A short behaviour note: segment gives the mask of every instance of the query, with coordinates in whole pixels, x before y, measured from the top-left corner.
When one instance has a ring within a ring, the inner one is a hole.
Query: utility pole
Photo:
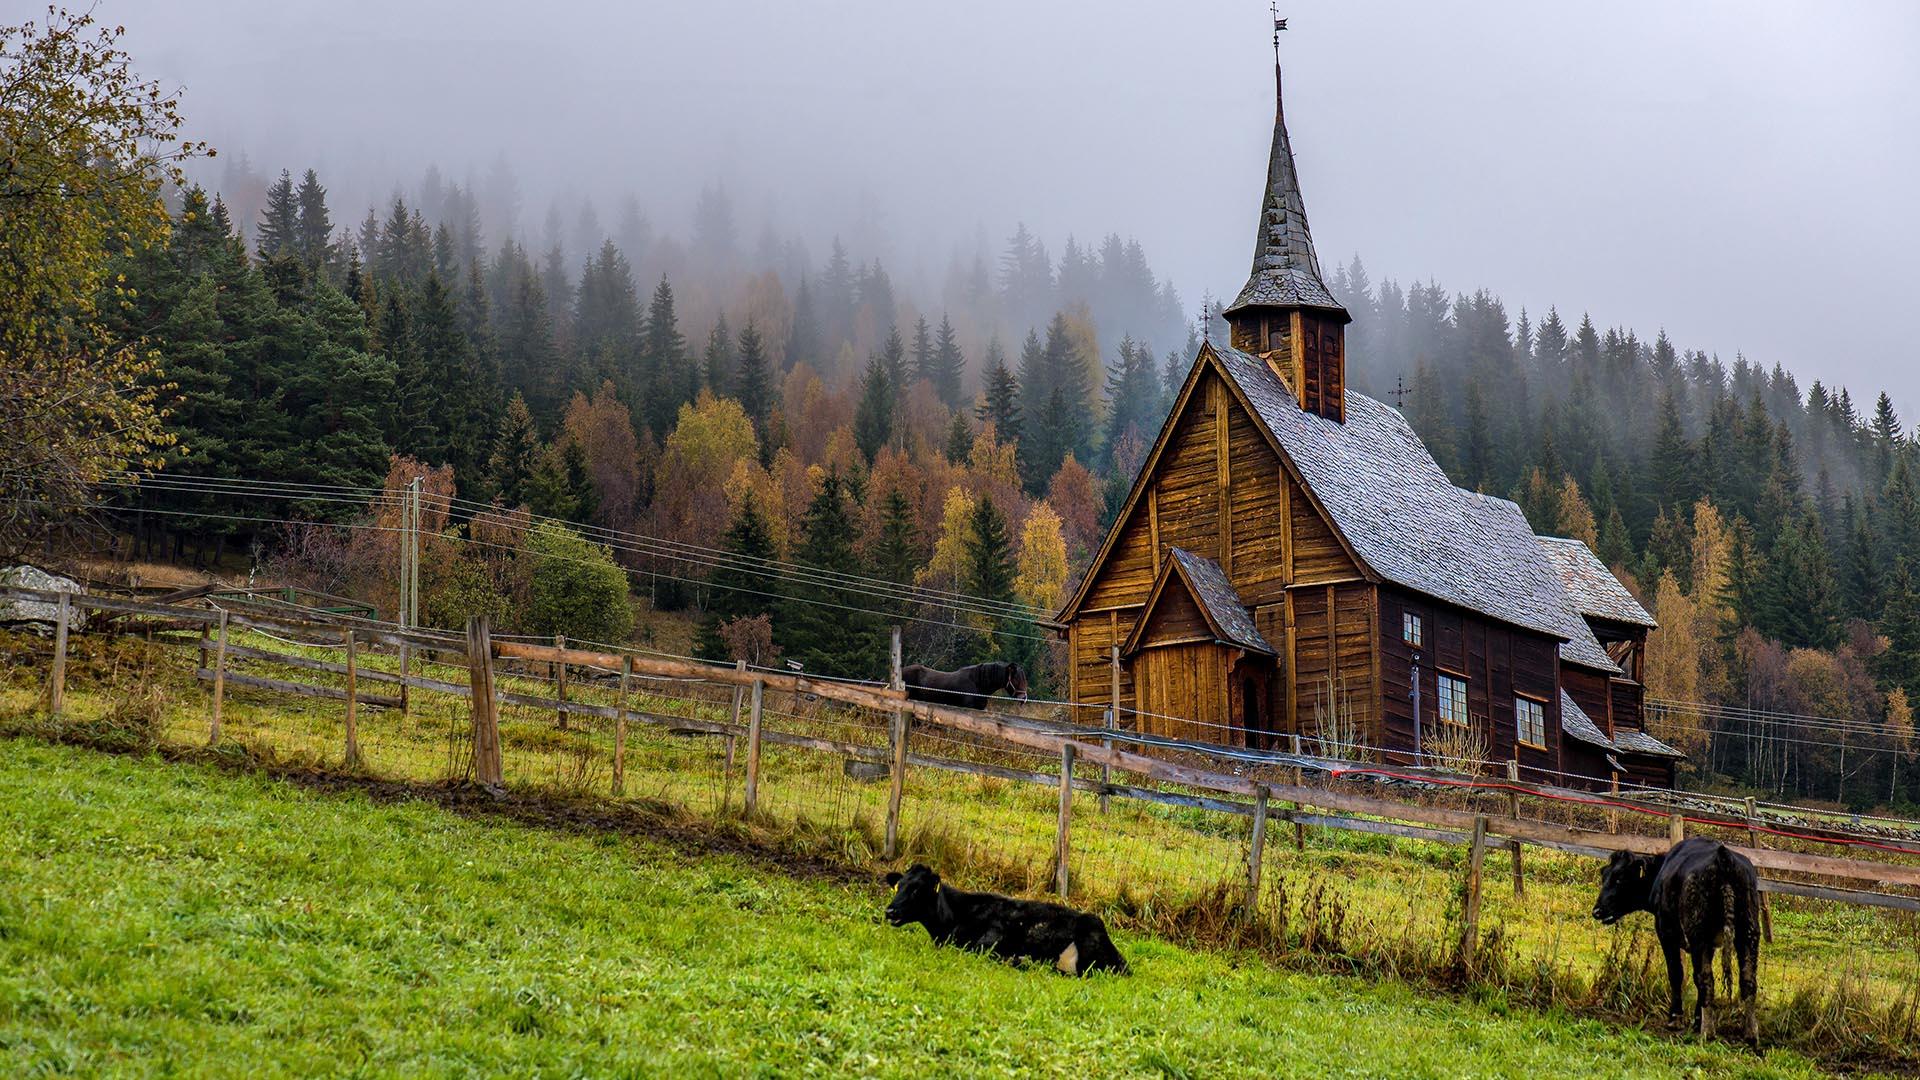
[[[421,478],[416,475],[410,480],[403,496],[400,544],[399,600],[396,619],[402,630],[410,630],[418,626],[419,541]],[[401,681],[400,692],[402,717],[410,715],[410,697],[405,679],[411,674],[411,648],[403,639],[399,652]]]

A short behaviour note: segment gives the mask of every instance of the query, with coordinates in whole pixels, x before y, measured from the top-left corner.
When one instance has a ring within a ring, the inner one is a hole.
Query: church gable
[[[1250,606],[1279,603],[1288,582],[1351,580],[1362,574],[1316,503],[1284,465],[1263,430],[1203,351],[1154,449],[1143,466],[1128,505],[1091,566],[1082,589],[1061,615],[1064,622],[1080,612],[1143,605],[1169,547],[1177,546],[1212,558]]]

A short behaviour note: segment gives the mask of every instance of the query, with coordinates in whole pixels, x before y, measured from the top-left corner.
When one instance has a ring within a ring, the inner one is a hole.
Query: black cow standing
[[[984,709],[991,695],[1003,691],[1018,700],[1025,700],[1029,691],[1026,673],[1016,662],[995,661],[974,665],[949,672],[918,665],[908,665],[901,670],[908,698],[913,700],[974,709]]]
[[[1602,874],[1600,893],[1592,916],[1610,926],[1631,912],[1644,910],[1654,914],[1656,934],[1664,952],[1670,987],[1669,1022],[1679,1022],[1683,1004],[1681,950],[1690,954],[1697,996],[1693,1027],[1702,1036],[1712,1035],[1714,987],[1712,960],[1715,949],[1730,944],[1738,963],[1745,1038],[1754,1045],[1759,1042],[1755,1009],[1757,952],[1760,938],[1758,877],[1750,860],[1717,841],[1689,837],[1661,856],[1615,852]]]
[[[988,952],[1004,960],[1030,959],[1051,963],[1061,973],[1077,976],[1093,971],[1129,972],[1128,964],[1111,941],[1100,917],[1050,902],[1020,900],[993,893],[964,892],[943,884],[937,872],[917,862],[905,874],[890,872],[885,880],[897,890],[885,913],[889,923],[899,927],[917,921],[925,926],[935,943]]]

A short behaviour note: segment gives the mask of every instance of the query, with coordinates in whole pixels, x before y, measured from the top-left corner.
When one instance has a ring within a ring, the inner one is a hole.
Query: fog
[[[835,234],[859,257],[883,256],[905,293],[930,294],[956,252],[996,251],[1022,219],[1058,252],[1065,237],[1134,236],[1193,310],[1204,293],[1231,297],[1246,273],[1273,109],[1267,7],[1253,0],[1188,4],[980,2],[942,6],[888,2],[688,4],[178,0],[164,4],[101,0],[99,17],[128,26],[127,44],[148,74],[184,84],[190,126],[262,172],[315,167],[332,190],[335,224],[348,226],[434,164],[455,181],[481,176],[504,154],[522,188],[519,229],[536,240],[553,199],[590,197],[610,229],[626,193],[636,194],[655,231],[684,236],[701,186],[726,184],[746,247],[768,227],[805,237],[816,263]],[[1920,372],[1910,322],[1920,239],[1920,7],[1896,0],[1829,5],[1774,3],[1441,4],[1297,2],[1283,10],[1288,117],[1322,260],[1363,256],[1374,279],[1434,279],[1456,291],[1489,287],[1510,305],[1670,334],[1677,345],[1785,365],[1801,377],[1893,392],[1909,424],[1920,409]]]

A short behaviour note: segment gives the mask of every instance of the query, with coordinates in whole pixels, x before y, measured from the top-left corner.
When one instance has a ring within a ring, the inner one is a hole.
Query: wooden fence
[[[1663,836],[1577,827],[1522,816],[1522,798],[1593,801],[1591,795],[1506,778],[1506,814],[1461,810],[1305,783],[1296,760],[1288,783],[1230,771],[1239,761],[1204,762],[1208,747],[1126,746],[1128,734],[1109,727],[1087,729],[909,700],[900,686],[898,643],[893,653],[895,676],[885,687],[675,658],[495,639],[484,618],[471,620],[464,635],[399,628],[342,615],[250,607],[210,608],[14,588],[0,591],[0,597],[50,605],[57,613],[46,703],[55,716],[64,708],[69,641],[75,629],[143,634],[156,641],[200,651],[195,676],[211,685],[207,740],[219,742],[225,689],[228,684],[343,703],[343,759],[359,761],[357,718],[362,707],[407,710],[410,689],[454,695],[469,701],[471,779],[487,785],[504,781],[499,715],[501,704],[553,711],[562,727],[570,715],[613,721],[611,794],[623,794],[628,725],[640,722],[726,738],[730,767],[736,745],[744,748],[744,813],[758,811],[764,745],[777,745],[830,754],[884,768],[889,776],[883,855],[897,857],[908,767],[947,770],[1056,788],[1059,808],[1051,882],[1063,897],[1070,891],[1072,803],[1078,793],[1150,802],[1248,817],[1252,836],[1244,870],[1248,898],[1259,896],[1267,833],[1274,822],[1291,823],[1299,846],[1306,826],[1466,846],[1462,948],[1477,940],[1478,899],[1486,852],[1511,850],[1516,896],[1524,889],[1521,849],[1529,846],[1602,859],[1617,851],[1659,853],[1684,834],[1691,820],[1685,811],[1612,803],[1668,819]],[[1704,824],[1747,831],[1747,843],[1736,846],[1760,870],[1762,891],[1919,912],[1920,898],[1889,891],[1890,887],[1920,888],[1920,848],[1823,828],[1790,835],[1803,844],[1839,844],[1874,857],[1841,856],[1765,846],[1766,837],[1784,832],[1760,819],[1749,799],[1743,821],[1713,815]],[[762,710],[770,692],[812,697],[888,716],[887,745],[880,747],[768,728]],[[635,678],[696,681],[734,688],[728,720],[660,715],[630,706]],[[1055,757],[1058,773],[914,753],[909,746],[915,731],[958,733],[984,745]],[[381,648],[468,668],[466,683],[366,668],[358,662],[361,648]],[[344,662],[336,663],[228,640],[234,628],[318,638],[315,644],[344,646]],[[553,696],[523,694],[499,688],[495,668],[500,661],[548,667]],[[617,678],[615,705],[601,705],[569,697],[568,669]],[[237,659],[344,677],[344,686],[326,686],[233,671]],[[1076,762],[1100,767],[1097,775],[1075,775]]]

